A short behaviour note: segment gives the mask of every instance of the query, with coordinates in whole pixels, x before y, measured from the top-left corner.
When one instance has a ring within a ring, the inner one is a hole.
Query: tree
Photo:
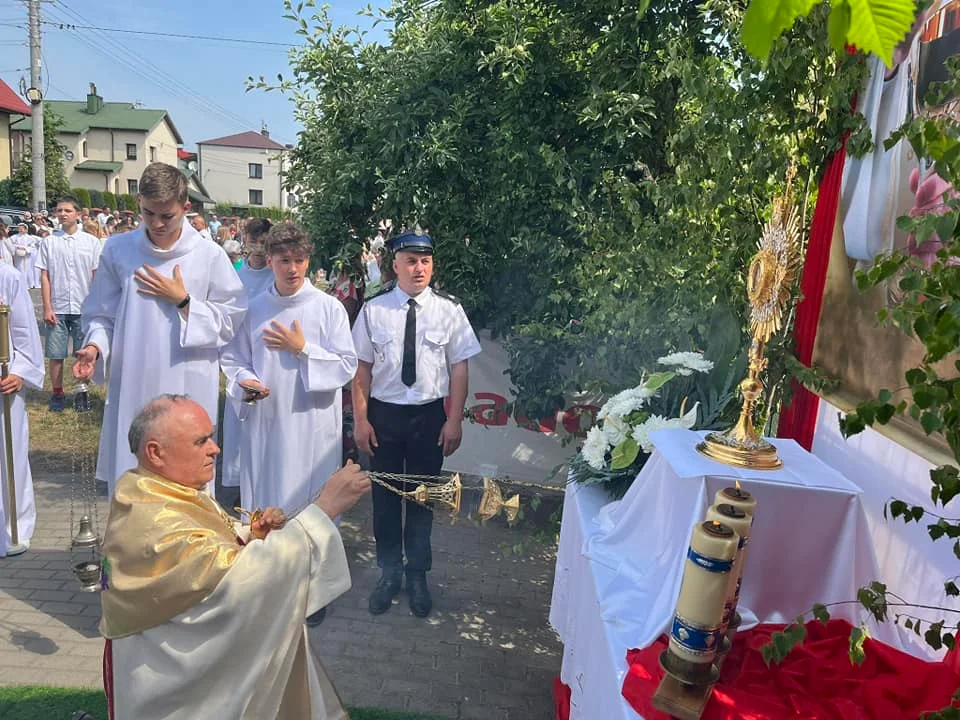
[[[62,118],[48,105],[44,105],[44,156],[46,191],[45,201],[48,207],[54,206],[60,196],[70,193],[70,189],[65,170],[65,147],[58,141],[57,136],[63,123]],[[23,159],[12,175],[12,196],[16,204],[25,207],[31,207],[33,194],[32,167],[32,159],[28,148]]]
[[[379,18],[392,24],[387,46],[369,42],[362,30],[333,27],[325,10],[314,11],[312,3],[285,6],[305,44],[292,55],[292,76],[275,84],[249,78],[249,87],[288,90],[304,130],[292,156],[289,184],[303,189],[300,212],[316,239],[316,254],[324,266],[339,257],[349,268],[359,246],[351,236],[368,237],[382,220],[428,229],[435,238],[439,281],[461,297],[475,323],[509,335],[512,379],[530,416],[555,409],[571,389],[616,390],[636,384],[640,372],[668,349],[703,348],[710,333],[711,311],[718,302],[743,297],[742,271],[755,245],[769,200],[781,187],[790,160],[798,162],[806,208],[811,205],[818,172],[844,132],[858,123],[849,113],[850,97],[862,78],[857,56],[835,60],[826,39],[827,8],[819,8],[776,42],[765,67],[736,41],[744,7],[736,0],[711,1],[579,0],[561,4],[530,0],[395,1]]]
[[[85,188],[73,188],[70,194],[77,198],[82,208],[91,208],[91,203],[90,192]]]
[[[109,191],[104,191],[104,205],[105,209],[114,210],[118,209],[117,196],[113,193]]]

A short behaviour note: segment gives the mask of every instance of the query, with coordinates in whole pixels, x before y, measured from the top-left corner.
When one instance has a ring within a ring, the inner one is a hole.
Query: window
[[[249,205],[263,205],[263,190],[249,189]]]
[[[87,141],[83,139],[81,146],[81,154],[84,159],[88,158]]]
[[[157,161],[157,150],[156,146],[150,146],[149,150],[150,162],[152,163]]]
[[[262,164],[258,163],[249,163],[248,166],[249,178],[258,179],[262,179],[263,175],[263,169]]]
[[[127,143],[126,146],[126,160],[137,160],[137,147],[135,144]]]
[[[138,186],[138,180],[133,179],[127,181],[128,189],[128,194],[135,195],[139,193]]]

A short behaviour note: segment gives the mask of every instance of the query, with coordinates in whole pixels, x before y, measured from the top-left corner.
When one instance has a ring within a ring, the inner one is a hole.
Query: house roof
[[[185,150],[181,148],[178,148],[177,153],[178,159],[183,160],[196,159],[197,153],[192,152]]]
[[[184,168],[180,168],[181,172],[187,179],[188,183],[192,183],[195,187],[188,187],[188,197],[191,202],[202,204],[215,204],[215,202],[209,195],[198,174]]]
[[[108,161],[87,160],[80,163],[75,166],[75,170],[83,170],[107,172],[117,172],[122,169],[124,163],[120,162]]]
[[[86,101],[67,101],[51,100],[44,103],[64,120],[60,132],[70,134],[81,134],[93,128],[99,129],[126,130],[149,132],[165,119],[178,143],[182,143],[183,139],[174,125],[166,110],[139,108],[129,103],[115,102],[104,102],[102,108],[97,113],[88,113]],[[30,117],[22,117],[12,121],[15,130],[26,131],[32,130]]]
[[[24,115],[29,115],[32,109],[4,82],[0,79],[0,111]]]
[[[273,140],[259,132],[251,131],[241,133],[222,137],[204,141],[197,143],[199,145],[208,145],[271,150],[284,150],[286,146]]]

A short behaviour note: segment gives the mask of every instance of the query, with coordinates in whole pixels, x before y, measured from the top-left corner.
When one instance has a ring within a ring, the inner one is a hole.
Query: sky
[[[92,0],[44,0],[41,4],[41,19],[50,23],[41,25],[45,98],[55,100],[84,100],[92,81],[105,102],[141,103],[141,107],[167,110],[189,150],[198,142],[249,130],[259,131],[264,123],[272,138],[282,143],[296,143],[297,128],[289,98],[277,92],[245,91],[245,80],[249,75],[275,80],[278,73],[290,76],[286,47],[276,45],[218,42],[214,37],[250,40],[266,43],[300,44],[294,23],[283,18],[283,0]],[[0,0],[0,78],[19,93],[21,76],[29,86],[30,77],[26,3],[19,0]],[[366,0],[326,0],[333,23],[369,27],[371,19],[358,16],[356,11],[367,4]],[[202,36],[207,39],[150,36],[142,32]],[[370,40],[385,40],[385,30],[382,25],[370,31]],[[60,29],[60,23],[97,29]],[[374,8],[388,4],[374,1]]]

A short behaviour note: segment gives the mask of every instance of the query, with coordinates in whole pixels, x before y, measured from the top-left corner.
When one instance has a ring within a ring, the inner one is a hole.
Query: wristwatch
[[[181,302],[176,305],[177,309],[182,309],[189,305],[191,299],[188,293],[185,298]]]

